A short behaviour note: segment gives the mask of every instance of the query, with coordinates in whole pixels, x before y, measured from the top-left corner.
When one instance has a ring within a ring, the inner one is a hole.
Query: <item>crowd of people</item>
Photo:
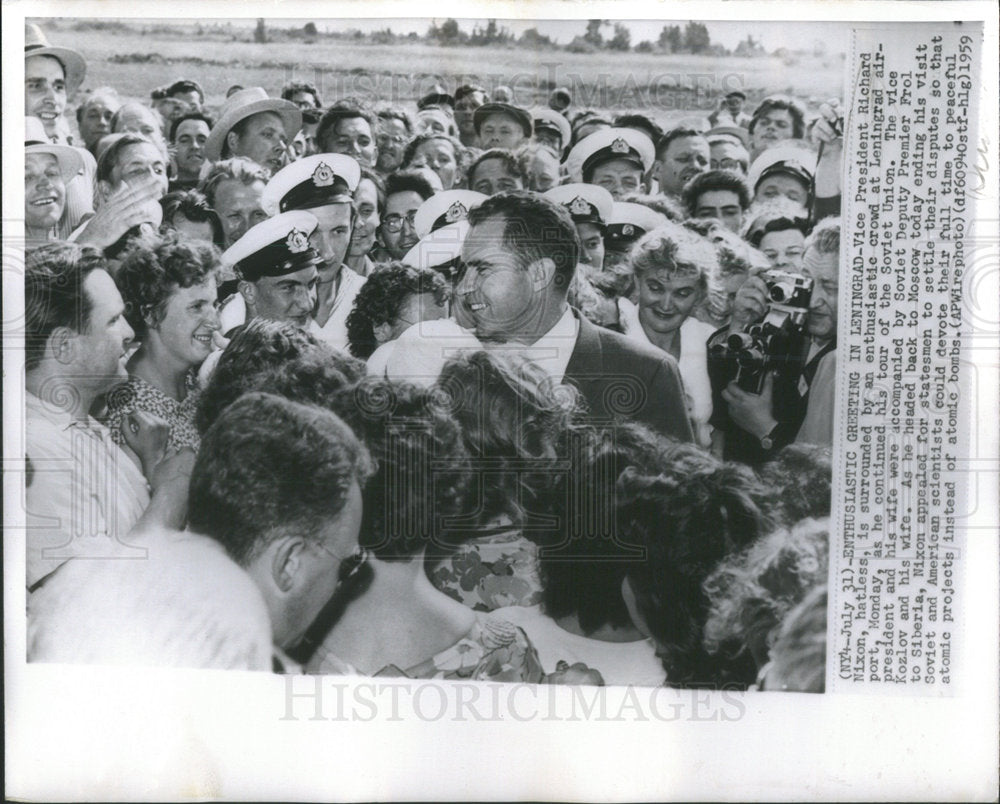
[[[825,672],[826,596],[840,235],[841,111],[833,100],[809,113],[796,98],[732,90],[707,117],[577,109],[568,88],[553,91],[546,107],[522,108],[508,87],[442,86],[417,101],[325,97],[310,83],[287,83],[277,95],[239,84],[212,100],[193,79],[181,78],[136,101],[107,86],[85,89],[86,60],[28,25],[25,53],[25,307],[28,660],[554,683],[823,691]]]

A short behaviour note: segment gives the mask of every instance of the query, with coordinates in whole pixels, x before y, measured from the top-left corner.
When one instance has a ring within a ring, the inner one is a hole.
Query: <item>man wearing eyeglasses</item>
[[[423,202],[434,194],[434,190],[427,179],[419,173],[412,172],[393,173],[387,178],[385,209],[378,232],[379,243],[372,252],[371,258],[376,263],[402,259],[419,240],[414,224],[416,212]]]
[[[370,471],[368,455],[348,426],[332,412],[263,393],[249,393],[228,406],[205,433],[192,476],[189,526],[192,531],[215,539],[249,575],[260,591],[270,616],[273,641],[281,670],[290,667],[282,653],[296,647],[325,607],[350,590],[366,557],[358,542],[362,513],[362,486]],[[301,478],[301,482],[275,483],[275,478]]]

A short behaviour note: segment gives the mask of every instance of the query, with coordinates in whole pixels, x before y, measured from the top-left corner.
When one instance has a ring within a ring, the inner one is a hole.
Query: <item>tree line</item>
[[[767,54],[759,42],[749,35],[733,51],[713,41],[705,23],[690,20],[685,26],[664,24],[656,41],[645,40],[633,45],[631,32],[625,23],[598,19],[589,20],[584,34],[576,36],[568,44],[559,44],[533,26],[518,36],[494,19],[489,19],[484,24],[476,23],[470,31],[463,30],[457,19],[449,18],[442,22],[432,21],[425,34],[396,34],[389,26],[367,34],[357,29],[344,32],[321,34],[313,22],[306,23],[300,35],[307,37],[328,36],[332,38],[346,38],[378,44],[391,44],[404,41],[416,41],[443,46],[477,46],[524,47],[536,50],[563,50],[576,53],[594,53],[602,51],[671,54],[758,56]],[[262,31],[258,30],[258,42],[263,38]]]

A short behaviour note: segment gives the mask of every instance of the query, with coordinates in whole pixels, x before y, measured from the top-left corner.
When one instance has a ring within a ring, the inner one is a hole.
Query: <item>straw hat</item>
[[[216,161],[220,160],[227,135],[237,123],[253,115],[264,112],[272,112],[280,115],[288,141],[292,141],[302,126],[302,111],[290,101],[269,97],[263,87],[253,87],[235,92],[226,99],[216,123],[210,132],[204,148],[206,159]]]
[[[81,154],[78,149],[68,146],[52,144],[45,133],[43,123],[36,117],[30,116],[25,118],[26,123],[25,144],[25,154],[39,153],[52,155],[56,158],[64,183],[68,182],[84,170],[84,162]]]
[[[76,51],[67,48],[51,46],[40,27],[33,24],[26,24],[25,37],[25,57],[38,56],[46,56],[53,57],[63,65],[68,97],[72,95],[82,83],[86,74],[86,63],[82,55]]]

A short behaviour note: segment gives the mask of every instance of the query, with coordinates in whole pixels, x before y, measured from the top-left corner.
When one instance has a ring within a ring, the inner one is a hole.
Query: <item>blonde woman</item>
[[[707,341],[714,331],[711,325],[697,319],[694,314],[709,296],[719,292],[715,286],[719,273],[717,252],[706,239],[675,224],[667,224],[649,232],[638,241],[631,251],[630,262],[634,274],[638,297],[637,309],[621,319],[627,337],[649,343],[672,355],[677,361],[686,392],[689,413],[698,445],[709,447],[711,443],[711,427],[708,422],[712,412],[712,396],[707,367]]]

